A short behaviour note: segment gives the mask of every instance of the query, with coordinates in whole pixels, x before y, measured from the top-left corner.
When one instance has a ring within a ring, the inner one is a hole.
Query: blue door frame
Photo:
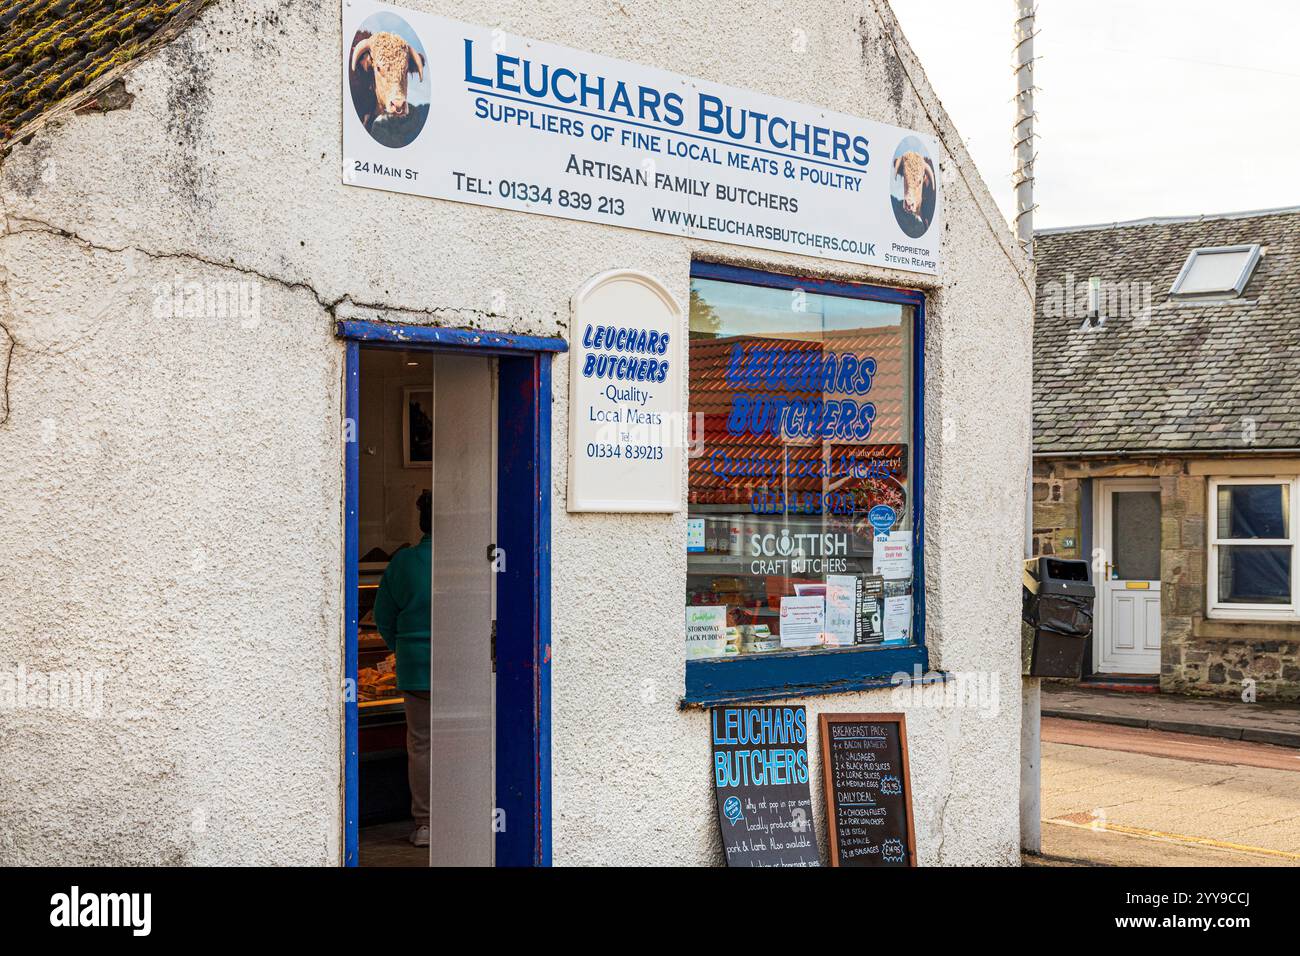
[[[568,351],[564,339],[357,321],[338,321],[334,334],[345,342],[345,418],[352,423],[352,440],[345,442],[344,498],[345,675],[353,692],[345,696],[344,773],[345,866],[358,865],[358,709],[356,700],[358,612],[358,542],[360,350],[362,346],[498,356],[498,542],[507,558],[497,586],[496,808],[504,814],[505,828],[496,834],[496,858],[498,866],[548,866],[551,861],[550,597],[551,457],[551,361],[553,353]]]

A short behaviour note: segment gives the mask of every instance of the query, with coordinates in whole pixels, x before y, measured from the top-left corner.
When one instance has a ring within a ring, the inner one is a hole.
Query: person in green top
[[[415,847],[429,846],[430,787],[431,783],[430,750],[430,632],[431,590],[431,492],[425,489],[417,500],[421,538],[415,546],[401,549],[391,558],[379,586],[374,607],[374,619],[385,644],[395,653],[397,686],[404,698],[407,732],[408,778],[411,794],[411,811],[416,825],[409,839]]]

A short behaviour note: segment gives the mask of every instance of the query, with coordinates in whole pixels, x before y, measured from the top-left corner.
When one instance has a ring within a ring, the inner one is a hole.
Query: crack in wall
[[[232,260],[224,262],[194,253],[150,250],[136,245],[112,246],[94,242],[72,231],[42,220],[23,217],[7,219],[5,235],[17,235],[30,232],[38,232],[65,238],[86,248],[111,254],[137,253],[156,261],[175,260],[190,261],[255,277],[289,290],[308,292],[326,312],[335,317],[338,308],[346,304],[358,309],[434,317],[456,314],[469,314],[482,320],[493,319],[509,319],[505,315],[487,310],[450,306],[438,306],[427,308],[356,299],[350,292],[328,299],[306,280],[283,278],[251,267],[237,264]],[[36,228],[10,228],[13,223]],[[458,327],[475,328],[471,325]]]
[[[4,335],[4,355],[3,372],[0,376],[0,426],[6,424],[10,416],[9,383],[9,378],[13,355],[18,344],[5,324],[0,322],[0,330]]]
[[[961,738],[960,715],[954,712],[950,716],[943,738],[948,760],[948,784],[944,789],[942,802],[937,814],[938,845],[936,853],[936,864],[942,866],[946,841],[946,814],[956,783],[957,770],[956,765],[956,756],[949,745],[954,736]]]
[[[9,395],[9,382],[13,356],[17,346],[17,342],[8,325],[0,317],[0,330],[4,337],[4,358],[3,373],[0,377],[0,428],[9,421],[11,405]],[[9,271],[4,262],[0,260],[0,296],[4,301],[5,307],[0,311],[5,316],[13,314],[13,309],[9,286]],[[3,196],[0,196],[0,213],[5,225],[2,235],[8,234],[8,212],[3,203]]]
[[[37,233],[54,236],[75,243],[84,249],[116,255],[141,255],[153,261],[187,261],[256,278],[288,290],[308,292],[332,322],[338,320],[340,307],[383,315],[390,313],[407,320],[418,317],[428,320],[425,324],[448,328],[480,330],[485,322],[503,320],[509,327],[510,317],[494,311],[456,306],[417,307],[381,301],[361,300],[348,293],[329,298],[306,280],[285,278],[235,263],[234,259],[224,262],[194,253],[152,250],[133,245],[114,246],[95,242],[73,231],[40,219],[28,217],[11,217],[1,209],[4,219],[3,236]],[[0,427],[10,418],[9,375],[15,353],[20,349],[37,354],[50,354],[50,350],[24,346],[13,334],[8,325],[0,320],[0,329],[7,343],[4,353],[3,372],[0,376]],[[9,304],[8,314],[14,314],[7,270],[0,264],[0,293]],[[466,317],[471,319],[470,324],[440,324],[440,320]],[[96,321],[109,310],[106,306],[90,320]],[[512,329],[507,327],[493,330],[509,333]],[[135,274],[132,265],[129,274]]]

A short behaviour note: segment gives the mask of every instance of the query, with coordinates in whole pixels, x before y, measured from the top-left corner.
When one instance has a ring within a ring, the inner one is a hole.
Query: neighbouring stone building
[[[1295,568],[1297,490],[1300,486],[1300,208],[1210,216],[1160,219],[1040,231],[1036,238],[1038,280],[1035,340],[1034,552],[1088,558],[1098,592],[1092,644],[1085,657],[1085,681],[1159,684],[1160,691],[1276,700],[1300,698],[1300,615]]]

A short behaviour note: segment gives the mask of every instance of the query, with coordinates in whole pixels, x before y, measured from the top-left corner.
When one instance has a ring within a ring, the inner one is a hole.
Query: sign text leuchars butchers
[[[573,219],[932,274],[939,272],[942,211],[938,145],[927,135],[799,103],[414,11],[401,10],[365,0],[343,4],[343,178],[349,184]]]

